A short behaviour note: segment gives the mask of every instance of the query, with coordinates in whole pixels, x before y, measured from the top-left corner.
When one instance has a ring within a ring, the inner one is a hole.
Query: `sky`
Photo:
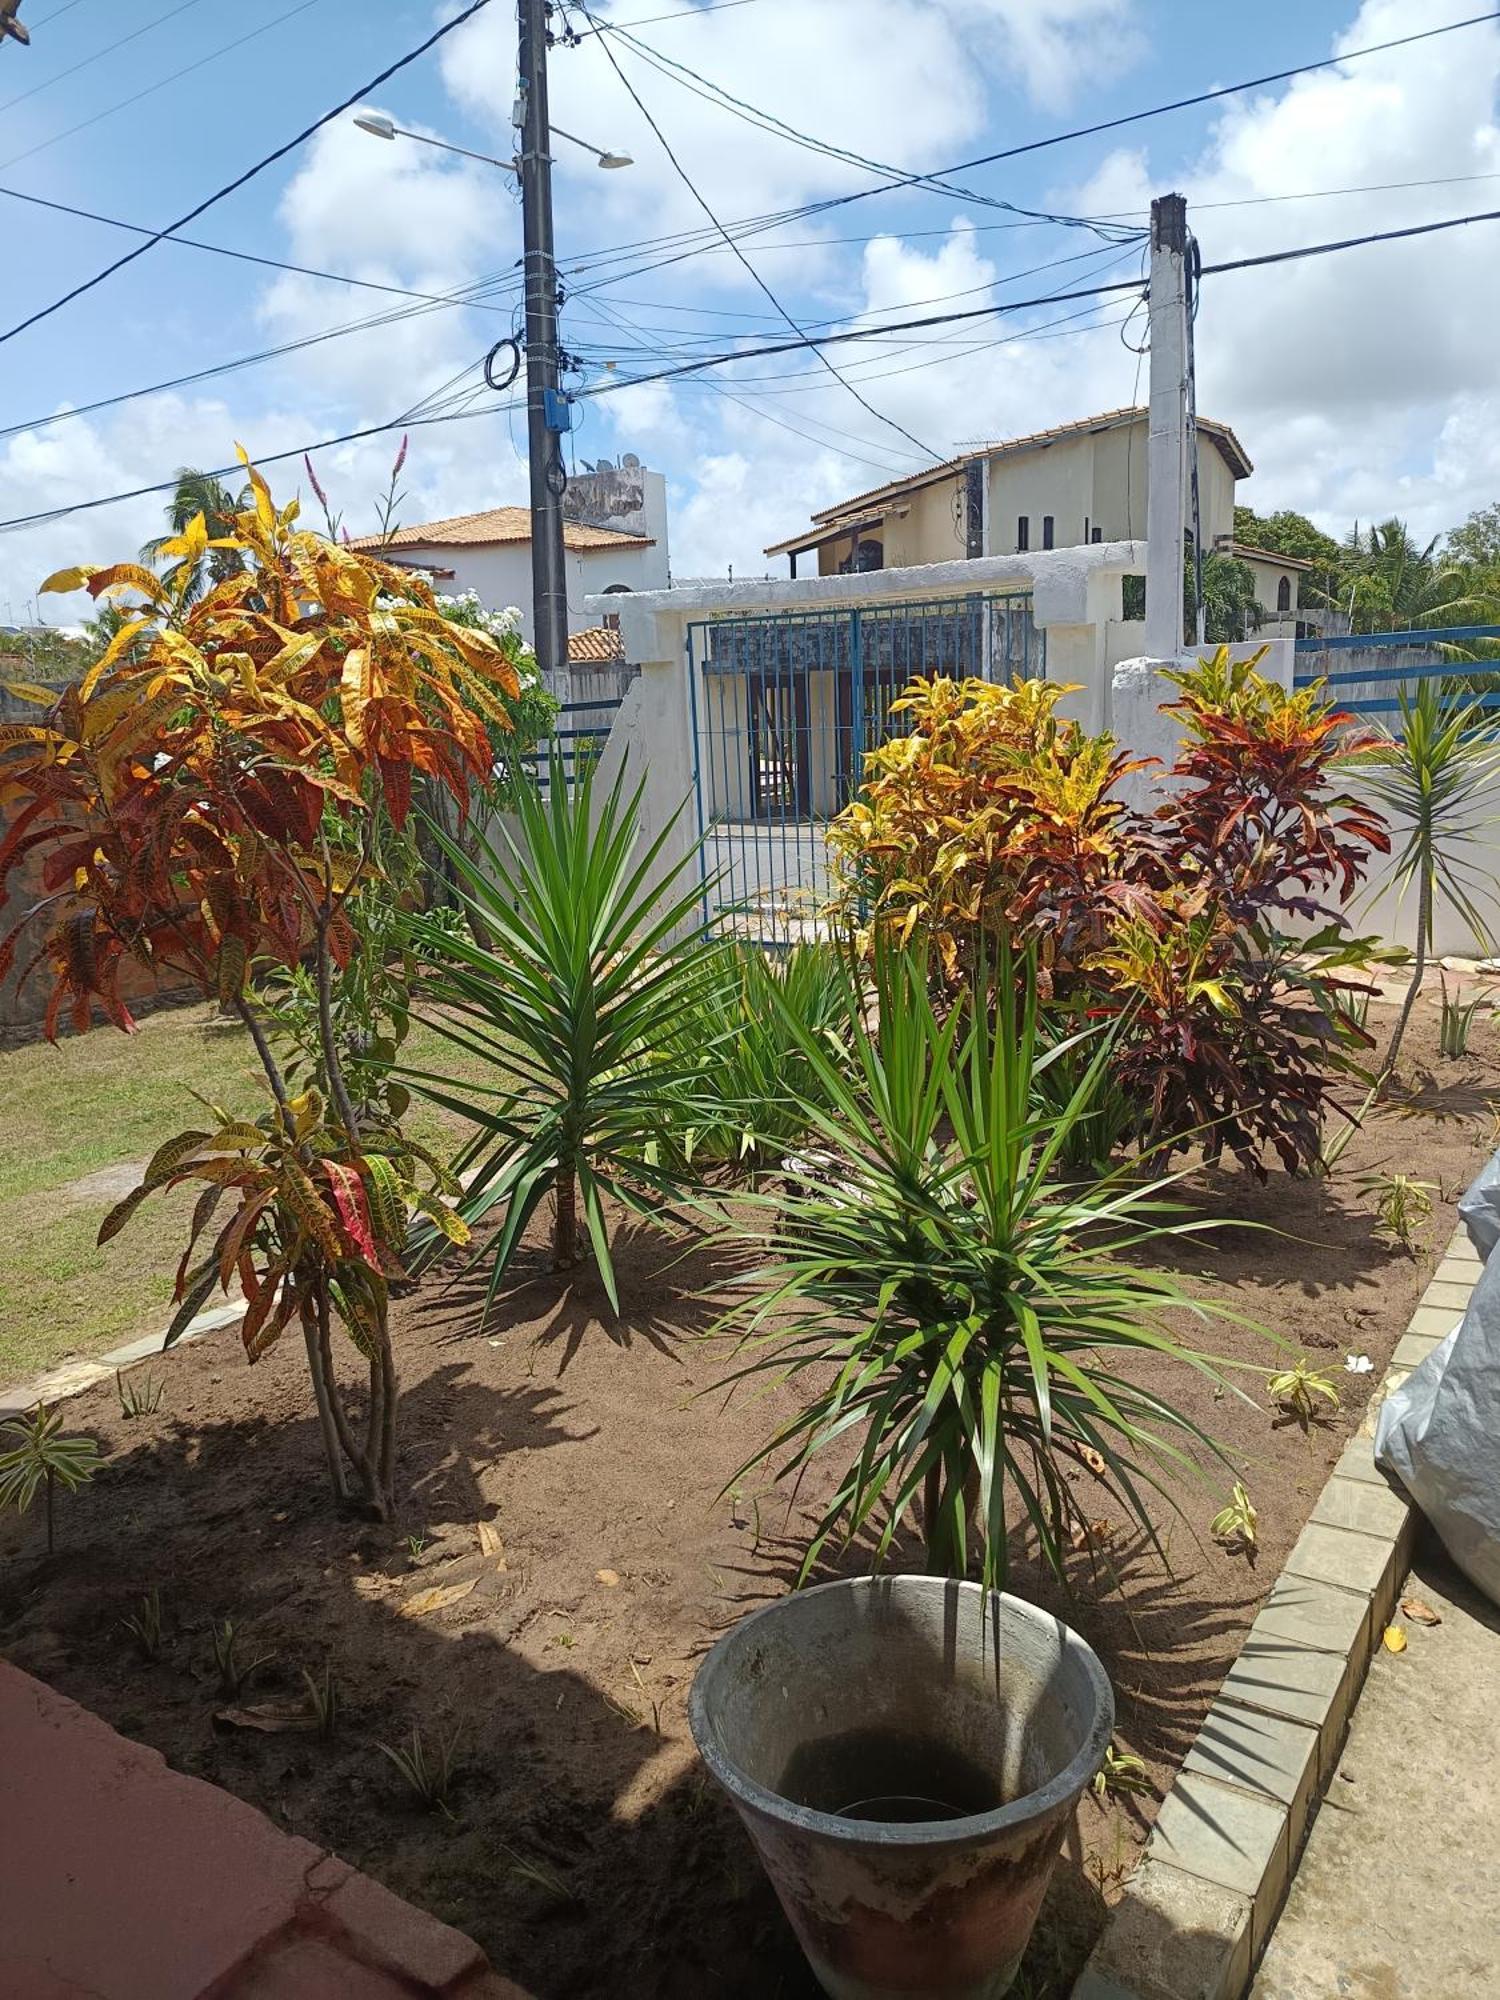
[[[1150,197],[1181,190],[1206,265],[1500,206],[1500,24],[1493,23],[954,175],[950,190],[889,189],[877,167],[932,173],[1190,94],[1464,18],[1465,0],[1265,0],[1256,9],[1162,0],[593,0],[550,65],[554,122],[636,163],[609,173],[564,138],[556,141],[556,232],[578,422],[567,448],[578,467],[629,450],[667,475],[674,576],[782,573],[761,551],[826,505],[963,448],[1145,399],[1140,317],[1128,292],[831,348],[839,381],[809,351],[737,360],[670,384],[633,381],[690,357],[818,330],[952,311],[1138,277]],[[525,499],[524,413],[481,384],[480,358],[516,324],[520,215],[510,173],[409,140],[368,137],[348,114],[327,126],[186,229],[214,244],[335,274],[304,277],[166,242],[0,347],[0,522],[169,479],[179,465],[225,466],[239,441],[257,458],[425,411],[446,421],[410,424],[399,516],[405,524]],[[22,201],[21,193],[153,229],[182,214],[418,44],[459,7],[384,0],[22,0],[32,46],[0,42],[0,333],[97,271],[140,238]],[[1199,413],[1232,424],[1257,468],[1238,496],[1263,511],[1293,506],[1332,532],[1395,512],[1425,539],[1500,496],[1500,222],[1204,281],[1197,333]],[[361,101],[398,124],[486,155],[513,152],[514,7],[497,0]],[[0,621],[76,619],[87,600],[33,593],[54,568],[126,557],[161,526],[162,494],[0,533]],[[369,441],[314,451],[320,481],[352,532],[370,527],[403,426]],[[74,415],[88,405],[374,318],[380,321],[214,377]],[[741,239],[748,270],[714,232],[697,197],[725,224],[854,196]],[[297,459],[267,469],[275,492],[314,502]],[[752,122],[697,78],[792,131]],[[634,43],[592,32],[590,19],[630,27]]]

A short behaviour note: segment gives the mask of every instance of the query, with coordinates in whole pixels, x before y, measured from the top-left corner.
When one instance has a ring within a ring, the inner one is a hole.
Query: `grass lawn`
[[[234,1112],[258,1113],[264,1101],[259,1066],[242,1028],[207,1004],[149,1014],[132,1037],[101,1025],[82,1036],[0,1052],[0,1387],[14,1384],[73,1355],[86,1356],[164,1326],[195,1190],[190,1185],[152,1198],[103,1250],[94,1244],[101,1218],[136,1178],[130,1174],[116,1187],[89,1185],[87,1177],[145,1161],[163,1139],[200,1121],[189,1086]],[[457,1051],[430,1030],[414,1028],[405,1052],[412,1065],[457,1071],[464,1065]],[[453,1146],[457,1123],[418,1099],[407,1122],[413,1135],[440,1150]]]

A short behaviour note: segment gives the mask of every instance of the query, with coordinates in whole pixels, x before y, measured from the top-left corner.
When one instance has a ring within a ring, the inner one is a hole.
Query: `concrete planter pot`
[[[834,2000],[996,2000],[1010,1988],[1052,1872],[1066,1823],[1104,1756],[1114,1723],[1113,1693],[1094,1652],[1062,1623],[1017,1598],[934,1576],[898,1576],[833,1583],[795,1593],[746,1617],[716,1643],[697,1673],[689,1704],[690,1724],[704,1762],[734,1802],[823,1989]]]

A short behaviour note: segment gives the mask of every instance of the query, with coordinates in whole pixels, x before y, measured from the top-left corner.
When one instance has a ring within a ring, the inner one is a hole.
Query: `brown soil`
[[[70,1427],[99,1435],[111,1462],[88,1489],[59,1503],[59,1553],[46,1561],[39,1520],[0,1523],[0,1641],[8,1656],[166,1754],[174,1766],[218,1782],[478,1938],[499,1966],[538,1995],[683,2000],[708,1994],[798,2000],[815,1990],[735,1818],[696,1764],[684,1715],[694,1665],[718,1631],[791,1581],[814,1494],[794,1506],[761,1475],[720,1505],[717,1492],[787,1406],[783,1397],[695,1398],[723,1372],[723,1352],[697,1343],[711,1261],[622,1225],[623,1319],[613,1323],[592,1275],[551,1276],[537,1238],[487,1326],[474,1289],[429,1286],[402,1306],[396,1340],[405,1379],[398,1528],[376,1530],[330,1513],[300,1346],[289,1341],[251,1373],[224,1335],[153,1364],[167,1386],[159,1413],[127,1422],[111,1389],[69,1403]],[[1424,1019],[1412,1047],[1419,1110],[1388,1111],[1354,1140],[1332,1185],[1201,1172],[1188,1187],[1202,1209],[1289,1233],[1238,1228],[1190,1244],[1180,1268],[1336,1373],[1344,1408],[1310,1436],[1174,1372],[1154,1379],[1244,1457],[1261,1522],[1255,1566],[1208,1543],[1209,1489],[1184,1492],[1188,1520],[1163,1522],[1172,1571],[1118,1533],[1105,1538],[1097,1577],[1079,1556],[1070,1599],[1023,1567],[1011,1587],[1058,1605],[1099,1650],[1119,1692],[1118,1741],[1148,1764],[1151,1796],[1083,1805],[1027,1962],[1029,1995],[1065,1994],[1205,1709],[1363,1407],[1455,1222],[1452,1203],[1489,1143],[1488,1064],[1436,1062]],[[220,1728],[207,1625],[228,1616],[242,1629],[241,1656],[275,1653],[241,1702],[294,1700],[301,1670],[332,1662],[344,1710],[334,1739]],[[1383,1165],[1441,1184],[1432,1225],[1416,1258],[1382,1249],[1355,1175]],[[416,1726],[430,1745],[456,1728],[461,1768],[446,1813],[419,1810],[376,1745],[402,1743]],[[147,1663],[119,1622],[159,1586],[171,1635],[160,1662]],[[1204,1344],[1270,1366],[1263,1341],[1245,1330],[1216,1329]],[[1371,1355],[1371,1376],[1342,1372],[1349,1351]],[[442,1587],[453,1598],[419,1613],[418,1594]]]

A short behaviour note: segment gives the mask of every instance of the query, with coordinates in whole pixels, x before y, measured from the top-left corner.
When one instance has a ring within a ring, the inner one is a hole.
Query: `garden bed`
[[[289,1339],[251,1373],[230,1333],[153,1364],[166,1389],[158,1412],[126,1421],[111,1387],[68,1404],[68,1428],[97,1434],[111,1462],[90,1488],[59,1502],[59,1553],[45,1560],[38,1520],[0,1524],[0,1642],[9,1656],[191,1772],[218,1782],[477,1938],[498,1966],[539,1995],[803,1997],[814,1989],[738,1823],[696,1765],[684,1702],[697,1659],[718,1630],[791,1582],[822,1485],[811,1480],[794,1507],[760,1475],[721,1505],[716,1494],[790,1404],[784,1393],[698,1398],[725,1370],[723,1349],[700,1343],[712,1259],[621,1223],[622,1320],[613,1322],[591,1273],[554,1278],[534,1231],[507,1294],[486,1326],[476,1287],[429,1284],[396,1309],[394,1332],[405,1388],[397,1529],[342,1522],[330,1513],[300,1342]],[[1254,1567],[1208,1542],[1206,1526],[1228,1479],[1185,1493],[1188,1521],[1163,1521],[1173,1572],[1105,1527],[1075,1562],[1073,1602],[1023,1568],[1011,1586],[1060,1607],[1099,1650],[1118,1690],[1118,1743],[1146,1762],[1152,1795],[1084,1804],[1017,1992],[1065,1995],[1172,1775],[1404,1327],[1490,1134],[1487,1063],[1437,1061],[1425,1018],[1409,1043],[1409,1066],[1433,1079],[1354,1138],[1332,1184],[1201,1171],[1185,1187],[1195,1207],[1289,1233],[1237,1229],[1182,1245],[1178,1267],[1335,1374],[1344,1408],[1310,1436],[1164,1367],[1148,1379],[1245,1456],[1261,1529]],[[295,1699],[301,1670],[331,1661],[344,1712],[334,1739],[220,1726],[207,1626],[228,1616],[241,1628],[240,1654],[275,1653],[240,1704]],[[1439,1184],[1441,1195],[1419,1256],[1383,1249],[1359,1173],[1389,1166]],[[446,1813],[415,1807],[377,1743],[401,1744],[416,1726],[430,1745],[457,1728],[461,1769]],[[119,1622],[159,1587],[170,1635],[160,1662],[146,1662]],[[1251,1332],[1215,1326],[1202,1344],[1271,1365]],[[1110,1501],[1083,1479],[1078,1498],[1088,1517],[1109,1521]],[[1344,1373],[1349,1352],[1370,1356],[1370,1375]]]

